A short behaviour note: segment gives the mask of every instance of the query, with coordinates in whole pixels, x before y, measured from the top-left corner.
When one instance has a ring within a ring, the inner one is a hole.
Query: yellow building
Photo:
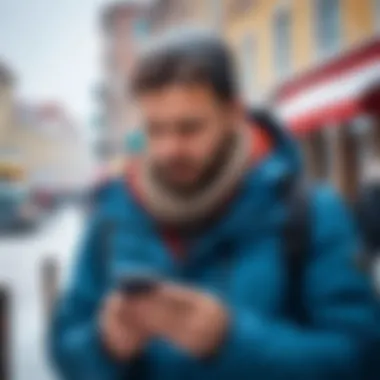
[[[224,19],[224,33],[246,70],[252,69],[250,74],[242,73],[245,81],[259,97],[269,94],[285,80],[318,66],[324,61],[332,58],[343,51],[350,49],[372,37],[379,28],[380,22],[380,0],[268,0],[263,1],[245,0],[225,0]],[[244,60],[250,60],[250,63],[244,64]]]
[[[202,26],[206,26],[217,30],[221,30],[223,25],[224,5],[225,0],[157,0],[152,3],[149,18],[151,33],[154,34],[158,34],[168,29],[184,26],[197,25]]]
[[[67,187],[80,188],[86,185],[90,178],[91,172],[91,159],[87,145],[76,129],[75,124],[62,113],[57,112],[48,118],[42,111],[45,107],[32,105],[27,107],[23,107],[15,102],[13,73],[4,65],[0,65],[0,160],[15,160],[25,171],[26,175],[31,182],[41,186],[48,185],[57,188]]]
[[[13,97],[13,84],[14,80],[13,75],[9,69],[4,65],[0,63],[0,146],[5,144],[7,137],[9,133],[9,128],[12,121]]]
[[[368,171],[380,178],[379,130],[380,88],[380,41],[378,34],[380,27],[380,0],[375,0],[225,0],[223,33],[236,54],[244,96],[248,103],[255,104],[260,101],[269,102],[277,109],[279,114],[301,139],[311,176],[324,179],[330,179],[349,197],[353,198],[360,182],[366,180]]]

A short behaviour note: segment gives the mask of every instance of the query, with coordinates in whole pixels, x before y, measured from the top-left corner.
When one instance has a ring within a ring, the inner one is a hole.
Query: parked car
[[[43,213],[41,208],[36,201],[32,190],[28,185],[23,171],[19,167],[0,165],[0,230],[15,230],[28,229],[37,225],[41,220]]]

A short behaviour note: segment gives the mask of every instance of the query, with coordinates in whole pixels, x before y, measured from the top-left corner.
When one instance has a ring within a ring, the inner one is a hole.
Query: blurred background
[[[43,348],[45,329],[56,290],[65,283],[73,254],[94,194],[112,177],[121,173],[143,148],[143,137],[139,128],[139,115],[129,93],[128,80],[138,50],[149,38],[177,25],[196,24],[213,28],[229,43],[236,56],[242,92],[247,106],[264,106],[273,108],[299,140],[303,149],[310,177],[331,180],[349,200],[354,200],[361,183],[380,178],[380,0],[172,0],[131,1],[71,0],[0,0],[0,379],[30,380],[53,380]]]

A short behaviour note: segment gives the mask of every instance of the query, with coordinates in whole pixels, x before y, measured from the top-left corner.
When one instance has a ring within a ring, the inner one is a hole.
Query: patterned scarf
[[[228,199],[234,191],[244,175],[251,161],[252,141],[252,135],[248,129],[243,129],[237,136],[236,143],[230,151],[226,163],[221,170],[204,190],[199,192],[192,197],[182,198],[166,189],[155,177],[152,172],[152,166],[148,156],[143,160],[137,187],[143,203],[146,209],[159,221],[165,224],[174,225],[179,227],[184,225],[195,224],[204,220],[217,211]]]

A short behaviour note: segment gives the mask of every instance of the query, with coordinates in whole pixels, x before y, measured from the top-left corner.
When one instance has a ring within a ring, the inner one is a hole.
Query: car
[[[42,215],[41,208],[35,198],[31,186],[28,184],[25,172],[20,164],[13,162],[0,162],[0,230],[4,231],[29,229],[38,225]]]
[[[41,210],[35,202],[31,192],[26,187],[11,183],[5,183],[0,180],[0,229],[5,231],[14,230],[18,231],[32,228],[36,226],[41,219]]]

